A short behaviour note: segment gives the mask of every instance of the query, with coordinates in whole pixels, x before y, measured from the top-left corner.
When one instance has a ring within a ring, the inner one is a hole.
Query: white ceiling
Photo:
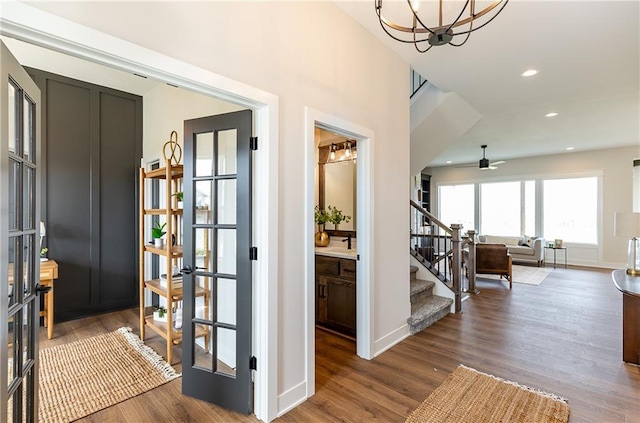
[[[336,4],[410,63],[412,67],[443,91],[457,93],[484,117],[454,144],[449,146],[430,166],[444,165],[448,159],[455,164],[476,162],[483,155],[479,145],[488,144],[487,157],[493,160],[564,153],[567,147],[574,147],[574,151],[593,150],[621,146],[640,145],[640,42],[640,2],[636,0],[616,1],[541,1],[511,0],[499,16],[485,27],[471,34],[469,41],[463,47],[441,46],[420,54],[410,44],[406,45],[393,40],[382,31],[375,13],[374,0],[341,1],[336,0]],[[521,73],[530,68],[539,69],[539,74],[529,78],[520,77]],[[545,114],[552,111],[560,114],[554,118],[545,118]],[[398,1],[406,4],[406,0],[385,0],[383,6]]]

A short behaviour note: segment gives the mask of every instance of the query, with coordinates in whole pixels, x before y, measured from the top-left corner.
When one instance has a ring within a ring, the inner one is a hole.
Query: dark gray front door
[[[252,235],[251,228],[251,165],[250,142],[252,126],[252,111],[247,110],[185,121],[184,200],[184,259],[185,276],[183,340],[183,394],[210,402],[244,413],[251,413],[253,404],[250,362],[251,352],[252,298],[252,279],[250,255]]]
[[[38,298],[39,267],[40,190],[38,166],[40,159],[40,120],[39,116],[40,90],[1,41],[0,74],[0,233],[0,381],[0,422],[37,422],[39,303]]]

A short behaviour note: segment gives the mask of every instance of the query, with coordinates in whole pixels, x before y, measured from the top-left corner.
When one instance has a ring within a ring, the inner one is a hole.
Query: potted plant
[[[175,196],[177,200],[177,208],[179,209],[183,209],[183,199],[184,195],[183,191],[180,191],[173,194],[171,195],[174,196]]]
[[[327,214],[328,216],[328,222],[335,224],[335,230],[338,230],[338,225],[343,222],[348,223],[352,217],[344,215],[342,211],[333,206],[329,205]]]
[[[329,220],[329,214],[325,210],[321,210],[318,205],[316,206],[314,216],[315,221],[318,225],[318,231],[315,235],[315,245],[319,247],[324,247],[328,245],[330,240],[328,235],[325,231],[325,225]]]
[[[167,314],[167,310],[166,308],[161,306],[156,308],[153,314],[153,317],[154,321],[165,322],[167,321],[167,317],[166,312]]]
[[[154,240],[154,245],[158,248],[162,248],[163,246],[164,240],[161,238],[167,233],[164,230],[166,223],[155,222],[155,224],[153,228],[152,229],[152,236]]]
[[[46,257],[47,251],[48,253],[48,248],[46,247],[44,248],[42,248],[40,252],[40,261],[43,262],[48,261],[48,258]]]

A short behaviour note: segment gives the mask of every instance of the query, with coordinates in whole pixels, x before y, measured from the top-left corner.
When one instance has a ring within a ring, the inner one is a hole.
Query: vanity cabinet
[[[355,339],[356,335],[356,261],[352,259],[346,259],[316,255],[316,324]]]

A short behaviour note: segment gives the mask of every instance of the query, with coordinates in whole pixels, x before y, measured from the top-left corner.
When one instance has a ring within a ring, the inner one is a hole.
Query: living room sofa
[[[478,243],[503,244],[507,246],[508,251],[514,262],[518,261],[523,262],[536,263],[539,267],[544,261],[545,248],[544,250],[545,241],[543,237],[515,236],[504,236],[478,235]]]

